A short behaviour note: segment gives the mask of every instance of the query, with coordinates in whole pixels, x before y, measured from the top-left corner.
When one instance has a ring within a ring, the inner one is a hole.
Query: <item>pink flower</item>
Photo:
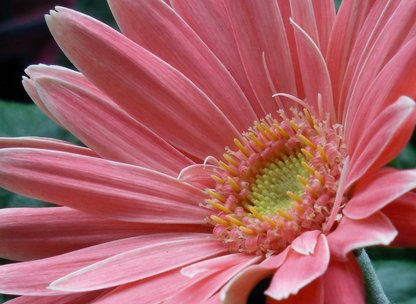
[[[364,291],[361,272],[351,250],[374,245],[412,246],[416,244],[414,223],[416,172],[381,167],[394,158],[406,144],[415,126],[416,66],[416,1],[344,0],[337,17],[332,0],[310,1],[202,1],[170,0],[170,6],[161,1],[108,1],[124,36],[90,17],[59,7],[45,18],[57,42],[81,73],[54,66],[30,66],[23,83],[30,96],[48,116],[78,137],[88,149],[57,140],[36,138],[0,139],[0,186],[15,192],[63,206],[52,208],[2,210],[0,225],[0,255],[23,262],[0,267],[0,292],[24,295],[10,303],[101,303],[244,303],[253,287],[266,276],[274,275],[266,293],[271,303],[364,303]]]

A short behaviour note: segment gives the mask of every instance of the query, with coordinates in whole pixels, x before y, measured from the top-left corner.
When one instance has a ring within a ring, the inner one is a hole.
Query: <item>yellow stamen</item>
[[[220,224],[222,224],[226,226],[230,226],[230,223],[214,215],[211,215],[210,218],[216,222]]]
[[[241,201],[242,206],[248,211],[250,212],[250,207],[252,207],[252,205],[248,202],[244,200],[245,201]]]
[[[277,213],[282,217],[288,220],[288,221],[292,221],[294,219],[293,216],[290,215],[283,211],[279,209],[277,209]]]
[[[231,214],[232,213],[228,208],[223,205],[216,203],[213,201],[209,199],[207,200],[210,205],[214,208],[218,210],[223,211],[228,214]]]
[[[297,132],[298,128],[298,127],[295,122],[291,121],[289,122],[294,131]]]
[[[273,125],[276,129],[285,139],[289,139],[290,137],[284,129],[282,128],[276,123],[277,124],[273,124]]]
[[[239,149],[247,158],[250,157],[250,154],[244,147],[238,139],[234,139],[234,142]]]
[[[321,174],[317,171],[315,171],[315,175],[318,179],[321,185],[324,185],[325,181]]]
[[[254,124],[257,128],[262,134],[265,138],[269,140],[270,139],[268,135],[264,129],[263,128],[258,121],[255,121]]]
[[[311,194],[314,199],[317,199],[318,197],[316,193],[314,191],[310,185],[306,185],[305,187],[310,194]]]
[[[249,209],[251,213],[255,215],[257,219],[258,218],[262,223],[264,221],[263,217],[260,215],[254,207],[250,207]]]
[[[246,226],[243,223],[235,218],[231,217],[233,216],[227,215],[226,214],[226,218],[231,222],[240,227],[241,226]]]
[[[209,190],[207,191],[208,195],[209,195],[221,202],[224,203],[226,202],[226,199],[222,197],[222,196],[215,192],[211,190]]]
[[[224,158],[230,163],[237,168],[238,168],[239,164],[229,155],[227,154],[223,154]]]
[[[292,204],[302,215],[305,211],[298,203],[294,202],[292,202]]]
[[[287,195],[292,199],[299,203],[303,202],[303,200],[297,196],[292,192],[291,191],[287,191]]]
[[[305,186],[307,183],[307,182],[302,176],[298,175],[297,176],[298,180]]]
[[[225,181],[219,177],[215,175],[211,175],[211,178],[215,181],[222,184],[225,184]]]
[[[306,163],[304,162],[300,163],[302,164],[302,166],[312,174],[314,175],[315,174],[315,170],[310,166]]]
[[[301,151],[307,158],[311,159],[315,156],[313,155],[309,152],[306,150],[302,148]]]
[[[265,147],[257,138],[251,131],[249,134],[249,136],[256,145],[262,150],[266,149],[265,148]]]
[[[316,151],[316,147],[311,141],[301,134],[298,135],[301,140],[314,151],[315,149]]]
[[[239,227],[239,229],[243,232],[247,234],[253,235],[257,235],[257,233],[256,233],[252,230],[248,228],[244,227]]]
[[[264,123],[261,124],[261,125],[263,128],[270,136],[273,140],[278,140],[278,138],[276,134]]]
[[[307,119],[311,127],[313,127],[314,124],[312,119],[309,113],[305,107],[303,110],[303,112],[304,112]]]
[[[328,162],[328,160],[323,148],[319,145],[317,147],[321,157],[324,162]]]
[[[234,176],[238,176],[238,174],[226,164],[224,162],[220,161],[219,160],[220,165],[228,172],[232,175]]]
[[[231,177],[227,177],[228,180],[233,189],[234,189],[238,194],[241,190],[238,185]]]
[[[265,216],[263,217],[266,222],[268,222],[274,229],[276,226],[276,222],[272,221],[269,217]]]

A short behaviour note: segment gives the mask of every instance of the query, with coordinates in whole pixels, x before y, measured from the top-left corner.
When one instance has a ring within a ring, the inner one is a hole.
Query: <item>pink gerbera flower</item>
[[[2,210],[0,226],[0,255],[23,262],[0,267],[0,293],[24,295],[9,303],[180,303],[244,303],[253,287],[266,276],[274,275],[266,293],[270,302],[295,303],[364,303],[364,290],[361,272],[351,250],[372,245],[414,246],[416,227],[412,220],[416,214],[415,193],[409,191],[416,187],[416,172],[381,167],[394,158],[406,144],[415,126],[416,66],[416,1],[344,0],[337,17],[332,0],[308,1],[237,1],[203,0],[140,1],[114,0],[108,2],[124,35],[91,18],[65,8],[58,8],[45,18],[56,41],[81,73],[54,66],[30,66],[23,83],[30,96],[49,117],[78,137],[88,149],[57,140],[36,138],[1,138],[0,143],[0,185],[12,191],[64,207]]]

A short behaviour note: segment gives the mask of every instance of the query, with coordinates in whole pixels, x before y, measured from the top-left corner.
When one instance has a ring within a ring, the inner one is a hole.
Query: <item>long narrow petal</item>
[[[209,211],[197,205],[206,199],[206,193],[190,185],[168,176],[147,169],[80,155],[48,150],[23,149],[0,149],[0,185],[8,190],[49,202],[66,206],[99,216],[121,220],[154,223],[186,223],[203,224],[205,217],[209,215]]]
[[[85,15],[63,8],[58,8],[58,12],[53,11],[46,19],[51,31],[61,48],[83,74],[102,91],[139,122],[145,122],[147,127],[179,149],[202,159],[209,155],[218,156],[223,154],[224,147],[232,145],[233,139],[242,137],[238,131],[212,101],[198,88],[182,74],[172,67],[111,28]],[[94,57],[94,64],[90,62]]]
[[[336,13],[335,2],[331,0],[323,0],[325,1],[317,0],[312,0],[313,8],[314,9],[315,21],[317,25],[318,35],[319,33],[320,48],[321,52],[325,58],[328,50],[330,37],[336,17]]]
[[[374,174],[369,176],[360,182],[355,188],[351,198],[344,210],[344,214],[353,219],[363,219],[376,212],[394,200],[416,187],[416,170],[408,170],[398,171],[390,169],[383,169],[385,170],[380,170]]]
[[[10,304],[58,304],[56,303],[63,304],[71,304],[76,303],[83,304],[90,303],[95,300],[103,294],[107,293],[107,290],[99,290],[95,291],[83,293],[79,293],[66,295],[52,296],[20,296],[5,303]]]
[[[202,189],[211,188],[215,188],[215,181],[211,177],[211,175],[215,175],[218,168],[218,166],[209,165],[205,164],[196,164],[191,166],[184,168],[179,175],[178,179],[185,182],[190,183]]]
[[[350,149],[355,147],[359,139],[363,129],[366,129],[379,114],[392,103],[399,99],[400,96],[408,96],[412,98],[416,97],[416,88],[414,84],[416,81],[416,76],[414,72],[416,68],[416,59],[414,55],[416,51],[416,38],[414,38],[400,50],[388,63],[379,74],[369,89],[363,100],[361,100],[354,115],[353,121],[349,126],[349,133],[348,144]]]
[[[414,219],[414,215],[416,211],[416,192],[408,192],[382,209],[380,210],[387,216],[394,226],[398,231],[398,235],[391,244],[392,246],[405,247],[416,247],[416,222]]]
[[[351,166],[347,182],[347,187],[351,185],[365,174],[369,174],[384,165],[395,157],[406,145],[413,131],[416,121],[416,105],[414,101],[406,97],[402,97],[397,101],[385,109],[383,111],[363,133],[355,149],[348,153],[352,155],[351,162]]]
[[[255,120],[256,116],[249,102],[230,74],[222,64],[188,25],[168,6],[161,1],[133,0],[114,0],[109,2],[112,11],[123,33],[129,38],[166,62],[182,73],[208,96],[220,109],[240,132],[244,132]]]
[[[230,261],[229,265],[225,264],[216,272],[207,277],[204,276],[200,279],[196,278],[188,287],[177,294],[167,301],[166,304],[174,304],[178,303],[189,304],[200,303],[206,300],[216,292],[233,277],[240,272],[250,266],[260,261],[264,258],[260,256],[246,255],[246,253],[244,259],[241,255],[236,261]],[[208,273],[204,273],[205,276]]]
[[[129,116],[126,112],[102,99],[70,83],[49,77],[38,77],[35,81],[39,95],[50,112],[60,121],[63,126],[94,151],[104,158],[111,160],[140,166],[176,177],[183,168],[194,163],[158,136]]]
[[[5,265],[0,266],[0,293],[20,295],[57,295],[67,293],[60,291],[47,289],[50,283],[72,272],[97,262],[118,254],[154,244],[168,242],[174,240],[184,239],[201,238],[200,234],[166,234],[140,236],[111,242],[87,248],[61,255],[39,260]]]
[[[336,114],[334,110],[333,103],[332,89],[328,70],[322,54],[319,48],[308,34],[297,24],[295,19],[292,23],[294,27],[295,36],[297,44],[297,49],[300,65],[303,67],[301,71],[302,75],[302,79],[304,86],[305,94],[307,102],[314,108],[315,112],[320,114],[321,118],[329,112],[332,123],[336,123]]]
[[[21,261],[41,259],[115,240],[135,236],[167,232],[200,232],[209,233],[211,228],[200,225],[184,225],[140,223],[125,222],[103,219],[65,207],[57,207],[55,208],[13,208],[0,210],[0,256],[9,259]]]
[[[261,104],[265,114],[273,113],[280,108],[278,103],[271,96],[276,93],[286,93],[297,96],[296,84],[290,51],[282,18],[277,3],[273,1],[230,1],[226,0],[226,5],[241,58],[246,72],[252,87]],[[292,105],[284,104],[280,106],[288,110]]]
[[[230,21],[227,14],[227,10],[223,1],[213,0],[196,1],[188,0],[171,0],[173,8],[195,32],[211,50],[230,73],[242,89],[258,117],[263,117],[264,113],[250,84],[240,57]]]
[[[323,276],[325,303],[350,304],[350,303],[359,304],[365,304],[365,297],[364,282],[360,267],[352,253],[348,253],[348,261],[337,261],[334,259],[331,260],[327,270]]]
[[[317,19],[315,16],[312,0],[289,0],[292,14],[292,18],[297,25],[305,31],[305,32],[312,40],[316,46],[320,49],[320,42],[318,30],[317,25]]]
[[[74,144],[60,140],[51,138],[31,137],[0,137],[0,149],[11,148],[29,148],[44,149],[65,152],[94,157],[99,157],[96,153],[89,149],[84,147],[78,146]]]
[[[330,253],[325,235],[320,234],[317,239],[317,243],[313,254],[309,255],[304,255],[297,252],[293,251],[288,254],[287,258],[283,264],[274,275],[271,283],[265,294],[276,300],[280,300],[288,298],[291,295],[296,294],[303,288],[322,275],[327,269],[330,257]],[[300,269],[300,271],[293,271],[293,269]]]
[[[120,285],[153,276],[176,268],[181,266],[226,252],[228,250],[223,247],[221,243],[213,239],[208,239],[206,234],[194,235],[191,234],[187,237],[177,239],[173,238],[162,243],[158,243],[136,249],[113,256],[74,272],[53,282],[49,288],[57,290],[77,292],[100,289]],[[106,275],[109,273],[113,274],[110,276]]]
[[[149,304],[153,304],[169,298],[188,286],[191,282],[190,278],[180,274],[179,270],[175,269],[175,270],[170,271],[138,281],[121,285],[100,299],[95,301],[94,304],[132,303]]]
[[[397,231],[387,217],[380,212],[377,212],[372,215],[364,219],[357,220],[351,219],[345,216],[342,219],[340,224],[336,229],[336,230],[329,234],[328,239],[329,247],[332,255],[340,259],[346,259],[348,252],[359,248],[376,245],[389,245],[397,235]]]

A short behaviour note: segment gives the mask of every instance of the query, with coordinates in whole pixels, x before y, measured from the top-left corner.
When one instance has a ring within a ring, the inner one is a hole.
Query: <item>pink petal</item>
[[[365,293],[363,277],[359,266],[354,256],[350,253],[348,256],[348,260],[344,262],[337,261],[333,259],[331,260],[327,270],[323,276],[324,292],[325,298],[324,302],[327,303],[348,304],[352,303],[357,304],[365,304]]]
[[[391,169],[382,169],[372,175],[370,175],[359,183],[355,188],[351,198],[343,211],[344,214],[353,219],[363,219],[376,212],[394,200],[416,187],[416,170],[407,170],[399,171]]]
[[[47,22],[56,40],[70,59],[88,79],[134,118],[148,127],[157,134],[181,150],[202,159],[209,155],[218,156],[223,154],[224,147],[232,145],[234,138],[241,138],[240,134],[219,109],[207,97],[203,92],[179,72],[169,65],[109,27],[89,17],[64,8],[58,8],[59,12],[52,11],[50,16],[46,17]],[[116,78],[118,85],[113,85]],[[90,62],[94,57],[94,65]]]
[[[344,118],[344,125],[347,131],[346,137],[349,138],[348,129],[354,118],[358,106],[361,102],[370,85],[384,66],[397,52],[403,44],[415,34],[413,33],[409,36],[414,26],[414,17],[416,13],[416,2],[412,1],[389,1],[391,2],[381,7],[379,15],[372,16],[377,18],[377,26],[371,27],[371,38],[367,40],[361,40],[361,44],[365,45],[365,50],[355,53],[360,57],[356,69],[352,71],[354,74],[346,98],[351,101],[349,105],[347,114]]]
[[[336,17],[336,10],[334,1],[330,0],[320,1],[322,0],[312,0],[313,7],[314,11],[315,19],[319,36],[320,45],[321,53],[326,57],[330,37]]]
[[[278,99],[277,103],[271,96],[276,93],[287,93],[293,95],[297,95],[295,76],[292,64],[292,60],[283,22],[277,3],[272,1],[225,1],[240,56],[244,66],[247,76],[256,95],[260,102],[265,114],[273,113],[280,108],[289,109],[293,104],[282,104]]]
[[[323,279],[319,278],[307,285],[301,289],[298,293],[294,295],[290,295],[287,299],[280,300],[276,300],[272,298],[267,298],[266,303],[269,304],[297,304],[301,303],[316,304],[324,304],[324,290],[322,280]]]
[[[346,216],[343,217],[338,227],[327,236],[330,249],[332,255],[344,260],[349,252],[359,248],[376,245],[389,245],[397,235],[397,231],[386,216],[380,212],[377,212],[366,218],[358,220],[352,219]]]
[[[329,39],[328,52],[326,56],[326,60],[331,80],[334,96],[334,103],[337,113],[337,117],[342,117],[342,113],[344,106],[338,106],[338,98],[341,91],[342,83],[349,59],[356,39],[368,13],[372,5],[371,1],[351,0],[344,0],[340,8],[334,23],[332,31]]]
[[[394,226],[399,232],[397,236],[391,244],[392,246],[403,247],[416,247],[416,222],[414,219],[414,215],[416,211],[416,192],[408,192],[396,200],[384,207],[381,211],[387,216]]]
[[[194,163],[144,126],[140,124],[120,109],[104,100],[70,83],[47,77],[38,77],[35,81],[40,96],[48,110],[60,121],[63,126],[94,151],[104,158],[112,160],[145,167],[176,177],[183,168]]]
[[[318,238],[314,253],[311,255],[303,255],[295,251],[290,252],[282,266],[277,271],[274,275],[271,283],[265,294],[276,300],[280,300],[288,298],[291,295],[296,294],[303,288],[322,275],[327,269],[330,257],[330,253],[327,241],[325,236],[321,234]]]
[[[416,88],[414,85],[416,78],[414,71],[416,67],[416,59],[414,55],[416,51],[416,38],[414,38],[399,51],[386,65],[371,85],[363,100],[360,100],[353,122],[350,126],[349,135],[349,147],[354,148],[361,136],[362,130],[367,128],[382,111],[392,103],[399,99],[403,95],[412,97],[416,97]]]
[[[130,238],[111,242],[87,248],[61,255],[39,260],[5,265],[0,266],[0,293],[20,295],[58,295],[67,293],[57,290],[47,289],[48,285],[52,282],[72,272],[97,262],[108,258],[118,254],[154,244],[162,243],[177,239],[184,239],[206,237],[206,235],[196,234],[172,234],[149,235]]]
[[[213,101],[239,131],[243,132],[256,120],[256,116],[250,104],[233,78],[222,64],[195,33],[171,8],[160,1],[115,0],[108,2],[123,33],[129,38],[169,64],[179,71],[205,93],[209,99]]]
[[[215,174],[218,168],[218,166],[209,165],[205,164],[197,164],[184,168],[179,175],[178,179],[191,184],[202,189],[211,188],[215,188],[215,181],[210,176]]]
[[[65,152],[94,157],[100,157],[91,150],[71,143],[56,139],[51,138],[31,137],[20,137],[16,138],[8,137],[0,137],[0,149],[9,148],[31,148],[44,149]]]
[[[211,228],[200,225],[173,225],[133,223],[103,219],[64,207],[54,208],[13,208],[0,210],[0,256],[14,260],[32,260],[45,258],[91,246],[115,240],[134,236],[152,234],[164,232],[202,232],[209,233]]]
[[[185,289],[180,292],[167,301],[166,304],[187,303],[189,304],[200,303],[206,300],[211,296],[232,278],[241,271],[252,265],[261,261],[264,257],[243,254],[236,258],[233,254],[229,264],[219,263],[223,266],[218,265],[220,270],[207,277],[205,272],[199,280],[199,277],[193,280],[191,284]],[[234,257],[237,261],[232,261]]]
[[[319,231],[309,231],[303,233],[297,238],[292,242],[291,247],[300,254],[307,255],[313,254],[318,238],[318,236],[323,232]]]
[[[183,183],[176,179],[147,169],[80,155],[48,150],[20,148],[16,149],[0,149],[0,185],[9,190],[20,194],[66,206],[100,216],[127,221],[132,221],[154,223],[184,223],[204,224],[204,218],[210,214],[209,210],[199,207],[199,203],[203,202],[206,198],[206,194],[200,190],[188,184]]]
[[[99,290],[95,291],[83,293],[79,293],[66,295],[52,296],[20,296],[5,303],[9,304],[55,304],[60,303],[58,304],[90,303],[99,297],[107,292],[106,290]]]
[[[185,288],[190,284],[191,280],[187,277],[183,275],[177,270],[173,270],[138,281],[121,285],[106,295],[93,303],[96,304],[130,303],[150,304],[154,304],[169,298],[181,290]]]
[[[311,0],[304,1],[300,0],[290,0],[290,3],[293,21],[310,37],[316,46],[320,49],[320,42],[317,25],[317,20],[315,16],[313,4]]]
[[[241,61],[231,25],[224,2],[215,0],[194,1],[190,0],[172,0],[172,7],[181,17],[196,33],[210,49],[230,73],[246,96],[258,117],[263,117],[264,113],[252,89]]]
[[[223,247],[221,243],[216,240],[208,239],[206,234],[195,235],[189,234],[189,236],[165,241],[118,254],[71,273],[53,282],[49,287],[56,290],[77,292],[100,289],[119,285],[150,277],[176,268],[191,263],[226,252],[228,250]],[[112,276],[107,275],[112,272]]]
[[[331,84],[328,70],[325,61],[319,48],[303,29],[299,25],[292,21],[294,28],[295,36],[297,43],[297,49],[300,66],[302,66],[301,72],[307,102],[313,107],[314,111],[322,117],[328,112],[333,123],[337,122],[333,104],[333,100]]]
[[[350,172],[347,181],[347,187],[351,185],[360,178],[378,169],[396,156],[404,147],[412,134],[416,121],[416,109],[414,101],[406,97],[402,97],[394,103],[385,109],[369,127],[365,129],[361,135],[360,140],[354,150],[349,149],[349,154],[352,155]]]

